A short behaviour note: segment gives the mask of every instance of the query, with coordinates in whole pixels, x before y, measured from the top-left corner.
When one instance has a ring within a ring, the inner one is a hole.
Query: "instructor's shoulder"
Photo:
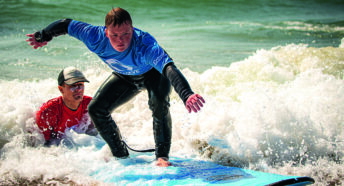
[[[51,99],[41,105],[43,106],[39,107],[41,108],[36,112],[40,115],[45,115],[52,112],[52,113],[56,113],[59,109],[63,103],[62,98],[62,96],[61,96],[59,97],[58,97]]]
[[[83,97],[83,101],[88,105],[92,99],[92,97],[84,95]]]

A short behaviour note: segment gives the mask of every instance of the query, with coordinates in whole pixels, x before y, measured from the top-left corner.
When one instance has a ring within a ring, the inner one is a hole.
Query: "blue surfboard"
[[[198,185],[219,185],[244,186],[251,185],[260,186],[267,185],[271,186],[284,185],[302,186],[303,185],[313,184],[314,180],[309,177],[288,176],[275,174],[267,173],[234,167],[223,166],[212,162],[200,160],[178,158],[176,157],[171,157],[170,160],[173,166],[167,167],[157,167],[152,160],[153,156],[140,155],[126,159],[116,160],[116,166],[109,166],[93,171],[90,176],[100,181],[115,185]]]

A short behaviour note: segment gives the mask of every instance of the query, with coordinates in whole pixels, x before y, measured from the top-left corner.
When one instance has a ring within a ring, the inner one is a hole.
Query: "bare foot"
[[[157,166],[161,167],[165,167],[172,166],[172,164],[173,163],[169,162],[168,158],[162,157],[161,157],[157,159],[156,164]]]

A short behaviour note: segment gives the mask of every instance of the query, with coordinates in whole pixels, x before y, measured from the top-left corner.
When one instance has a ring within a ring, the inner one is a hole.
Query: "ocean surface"
[[[34,112],[47,100],[60,95],[57,86],[57,76],[63,67],[74,66],[83,70],[90,82],[86,87],[85,94],[93,96],[103,81],[110,75],[111,71],[97,56],[89,51],[82,42],[66,35],[55,38],[45,47],[35,50],[27,44],[25,35],[41,29],[57,19],[70,18],[98,25],[104,25],[105,14],[113,7],[122,7],[131,13],[134,26],[152,34],[170,55],[188,80],[193,90],[205,98],[206,104],[200,113],[188,114],[177,94],[173,91],[171,95],[171,111],[173,123],[173,140],[170,156],[212,161],[222,165],[234,166],[278,174],[314,177],[317,185],[342,185],[344,177],[344,30],[344,2],[340,0],[182,0],[169,1],[165,0],[95,0],[91,1],[49,0],[0,0],[0,185],[50,183],[105,184],[104,178],[92,176],[92,172],[112,165],[112,170],[123,168],[109,153],[101,138],[90,137],[70,131],[67,135],[74,145],[46,148],[42,147],[43,138],[36,126]],[[139,149],[154,147],[151,114],[147,104],[147,93],[144,92],[112,113],[127,143]],[[147,153],[153,160],[155,155]]]

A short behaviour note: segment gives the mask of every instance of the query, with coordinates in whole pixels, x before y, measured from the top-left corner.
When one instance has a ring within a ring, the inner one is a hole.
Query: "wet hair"
[[[105,26],[108,27],[111,25],[115,26],[119,26],[123,24],[133,25],[132,24],[132,20],[130,14],[125,10],[119,7],[115,8],[111,8],[113,9],[109,11],[105,18]]]

